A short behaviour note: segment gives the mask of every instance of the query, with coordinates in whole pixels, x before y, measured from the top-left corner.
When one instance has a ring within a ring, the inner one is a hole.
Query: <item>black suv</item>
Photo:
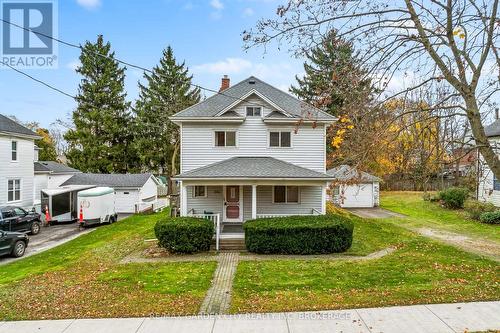
[[[0,208],[0,230],[14,232],[19,232],[30,233],[34,235],[39,234],[41,225],[40,214],[33,212],[28,212],[20,207],[10,206],[4,206]]]
[[[5,255],[11,255],[15,257],[19,257],[23,256],[26,250],[29,240],[27,235],[22,233],[14,232],[8,232],[0,230],[0,256]]]

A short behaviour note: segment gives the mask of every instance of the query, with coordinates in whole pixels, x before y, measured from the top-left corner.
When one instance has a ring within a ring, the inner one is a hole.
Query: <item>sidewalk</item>
[[[8,332],[25,333],[114,333],[143,333],[194,332],[198,333],[225,332],[231,333],[242,332],[274,333],[311,332],[319,333],[326,332],[370,332],[384,332],[388,333],[415,332],[429,333],[440,332],[470,332],[492,330],[500,330],[500,301],[487,302],[423,305],[331,311],[263,314],[254,314],[182,317],[98,319],[57,320],[37,321],[0,322],[0,333]]]

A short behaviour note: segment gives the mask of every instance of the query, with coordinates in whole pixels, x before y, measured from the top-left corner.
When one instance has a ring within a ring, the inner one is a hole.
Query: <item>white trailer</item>
[[[118,220],[115,208],[115,189],[108,187],[97,187],[94,188],[78,192],[79,221],[82,226],[105,223],[112,223]]]

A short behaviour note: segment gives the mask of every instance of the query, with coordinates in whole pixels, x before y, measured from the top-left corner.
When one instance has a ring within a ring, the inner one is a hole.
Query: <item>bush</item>
[[[481,214],[480,217],[480,222],[488,224],[500,224],[500,210],[495,210],[497,211],[490,212],[486,212]]]
[[[348,217],[341,215],[320,215],[316,216],[294,216],[274,218],[267,218],[248,221],[244,224],[245,236],[245,243],[248,251],[257,253],[272,254],[320,254],[342,252],[346,251],[352,244],[353,230],[353,225],[351,221]]]
[[[463,206],[468,194],[468,190],[466,188],[454,187],[449,188],[439,192],[439,198],[443,203],[444,206],[451,209],[456,209],[463,208]]]
[[[213,222],[204,219],[191,217],[169,217],[161,219],[157,222],[154,228],[155,234],[160,246],[165,248],[169,251],[176,253],[192,253],[209,250],[214,232]]]
[[[482,213],[488,212],[492,212],[496,210],[496,207],[491,203],[479,202],[481,201],[475,200],[467,200],[464,204],[464,208],[465,210],[468,214],[470,218],[476,220],[480,220],[480,217]]]

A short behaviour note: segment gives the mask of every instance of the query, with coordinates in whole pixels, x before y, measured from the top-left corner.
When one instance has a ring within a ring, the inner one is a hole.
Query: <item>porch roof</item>
[[[266,179],[317,180],[327,180],[332,177],[326,174],[302,167],[271,157],[235,157],[205,166],[177,175],[175,179],[181,180],[212,179]]]

